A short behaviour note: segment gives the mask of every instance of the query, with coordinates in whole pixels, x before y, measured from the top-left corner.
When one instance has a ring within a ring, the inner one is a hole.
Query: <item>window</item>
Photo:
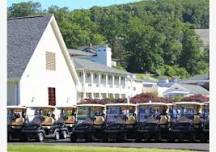
[[[89,73],[87,73],[87,78],[90,78],[91,74]]]
[[[56,69],[56,64],[55,53],[50,52],[46,52],[46,69],[49,70],[55,71]]]
[[[79,77],[82,77],[82,72],[79,72]]]
[[[97,79],[98,77],[98,75],[96,74],[94,74],[94,78]]]
[[[56,93],[55,88],[53,88],[49,87],[48,90],[48,99],[49,105],[54,106],[56,105]]]

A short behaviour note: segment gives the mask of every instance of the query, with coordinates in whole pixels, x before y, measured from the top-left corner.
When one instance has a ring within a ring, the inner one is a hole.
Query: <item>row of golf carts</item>
[[[10,141],[18,139],[24,141],[35,139],[41,142],[45,139],[53,138],[57,140],[69,137],[73,143],[79,140],[84,140],[88,142],[95,141],[101,141],[105,142],[112,141],[120,142],[133,140],[137,142],[144,141],[166,141],[170,142],[179,141],[194,141],[207,142],[209,138],[209,102],[204,102],[206,103],[184,101],[172,103],[152,102],[133,104],[128,103],[100,104],[78,104],[77,106],[67,107],[54,107],[50,106],[44,107],[8,107],[8,140]]]

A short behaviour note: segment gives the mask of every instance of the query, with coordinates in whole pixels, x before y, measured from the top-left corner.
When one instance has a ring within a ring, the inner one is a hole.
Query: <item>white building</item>
[[[193,84],[189,84],[181,83],[183,82],[176,79],[170,81],[167,79],[163,79],[165,80],[160,80],[157,85],[158,85],[158,95],[164,97],[169,97],[182,96],[199,95],[209,96],[209,91],[202,87],[198,85]]]
[[[68,106],[75,105],[80,100],[84,98],[129,98],[142,92],[142,82],[136,80],[132,74],[127,73],[127,71],[119,70],[112,67],[113,62],[111,57],[112,55],[111,49],[106,45],[99,46],[95,49],[79,50],[69,50],[67,49],[54,17],[52,16],[36,16],[34,17],[25,17],[13,18],[8,20],[8,105],[41,106],[53,105],[60,106]]]
[[[69,49],[69,52],[71,56],[71,60],[74,62],[76,71],[77,71],[79,79],[81,85],[82,86],[78,87],[77,98],[78,101],[82,99],[89,98],[97,99],[108,98],[126,98],[128,99],[133,96],[142,92],[142,83],[135,80],[134,76],[126,71],[120,70],[112,67],[111,49],[107,45],[103,46],[102,45],[98,47],[92,47],[81,50]]]
[[[67,49],[54,17],[52,16],[37,16],[35,17],[24,17],[9,19],[8,22],[8,105],[42,106],[51,105],[74,105],[77,101],[76,86],[79,82],[78,77],[73,64],[70,59]]]

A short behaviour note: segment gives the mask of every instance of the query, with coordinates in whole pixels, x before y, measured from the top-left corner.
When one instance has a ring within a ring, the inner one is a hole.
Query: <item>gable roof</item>
[[[24,17],[10,18],[9,17],[7,26],[8,28],[8,42],[7,47],[8,51],[7,54],[8,78],[11,79],[20,79],[36,47],[52,16],[35,16],[33,17]]]
[[[174,83],[169,89],[164,92],[164,94],[166,94],[170,92],[181,90],[182,91],[186,91],[190,93],[191,94],[196,94],[209,95],[209,92],[204,88],[200,86],[196,85],[184,84]]]
[[[209,75],[207,74],[201,74],[199,75],[195,75],[188,79],[182,80],[179,82],[184,83],[203,83],[207,82],[208,84],[209,80]]]
[[[202,74],[198,75],[194,75],[193,77],[189,78],[189,80],[209,80],[209,75],[207,74]]]
[[[72,77],[75,83],[75,84],[79,84],[79,79],[74,66],[73,61],[71,61],[69,53],[62,36],[56,21],[53,15],[48,15],[50,16],[43,16],[23,17],[13,18],[8,20],[8,79],[15,80],[19,80],[21,77],[27,65],[43,34],[48,24],[52,26],[53,30],[59,44],[69,70]]]
[[[113,68],[107,66],[102,64],[97,63],[88,59],[85,59],[77,57],[71,57],[71,60],[73,60],[75,65],[75,69],[78,70],[85,70],[102,72],[111,73],[122,74],[126,75],[127,73],[126,71],[120,70]]]

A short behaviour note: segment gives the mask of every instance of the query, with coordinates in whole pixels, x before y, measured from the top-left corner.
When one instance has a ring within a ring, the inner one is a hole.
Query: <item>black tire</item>
[[[71,135],[70,138],[71,142],[76,142],[77,140],[75,135]]]
[[[20,139],[21,142],[25,142],[28,141],[27,136],[26,138],[25,136]]]
[[[86,138],[86,142],[92,142],[93,140],[93,139],[92,135],[90,135]]]
[[[7,137],[9,143],[10,142],[12,141],[12,135],[9,133]]]
[[[66,139],[67,137],[67,132],[66,131],[62,131],[61,135],[61,139]]]
[[[36,135],[38,136],[37,140],[40,142],[43,142],[44,140],[44,134],[41,132],[40,132]]]
[[[58,131],[56,131],[55,134],[55,140],[59,140],[60,139],[60,135]]]
[[[157,133],[156,136],[156,140],[157,142],[161,142],[162,141],[162,137],[161,133]]]

